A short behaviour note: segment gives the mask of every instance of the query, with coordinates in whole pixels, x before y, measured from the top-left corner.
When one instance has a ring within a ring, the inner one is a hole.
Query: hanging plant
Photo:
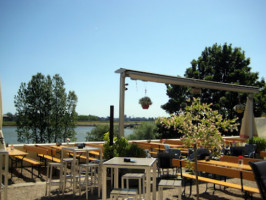
[[[233,107],[233,108],[236,112],[240,114],[241,113],[245,110],[245,105],[243,104],[238,104]]]
[[[151,104],[152,106],[152,102],[150,98],[146,96],[147,97],[144,97],[139,100],[139,105],[140,103],[143,109],[148,109]]]

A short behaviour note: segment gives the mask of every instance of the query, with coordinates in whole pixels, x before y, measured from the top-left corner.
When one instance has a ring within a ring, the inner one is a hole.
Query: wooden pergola
[[[116,73],[120,73],[120,88],[119,111],[119,132],[120,136],[124,136],[124,117],[125,95],[125,78],[128,77],[134,80],[139,80],[153,82],[176,85],[192,87],[197,88],[204,88],[211,89],[228,91],[242,93],[247,93],[249,97],[252,101],[246,101],[252,103],[251,107],[253,108],[253,95],[259,92],[259,88],[252,86],[240,85],[225,83],[195,79],[189,78],[185,78],[160,74],[145,72],[121,68],[115,71]],[[253,110],[252,113],[253,115]],[[252,124],[251,127],[252,129]]]

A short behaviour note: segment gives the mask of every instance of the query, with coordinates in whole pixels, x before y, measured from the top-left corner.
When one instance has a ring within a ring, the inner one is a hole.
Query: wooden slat
[[[33,165],[42,165],[43,163],[34,159],[28,158],[29,157],[19,156],[15,156],[15,158],[20,159]]]
[[[198,176],[198,180],[201,181],[214,184],[223,186],[232,188],[240,190],[242,189],[241,185],[233,183],[217,180],[209,178]],[[258,194],[260,193],[258,188],[255,188],[247,186],[243,186],[243,190],[248,192],[251,193],[258,193]],[[182,176],[190,179],[194,179],[195,181],[196,177],[197,176],[189,174],[185,173],[183,173]]]

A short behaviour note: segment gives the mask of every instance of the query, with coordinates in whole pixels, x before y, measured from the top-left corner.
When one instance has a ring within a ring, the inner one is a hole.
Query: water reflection
[[[3,127],[3,131],[5,140],[5,143],[12,144],[20,144],[17,140],[17,138],[16,127]],[[90,126],[79,126],[75,128],[76,134],[77,132],[76,138],[77,136],[77,142],[84,142],[87,135],[87,132],[92,132],[90,131],[96,127]],[[127,136],[133,133],[133,129],[125,129],[125,136]]]

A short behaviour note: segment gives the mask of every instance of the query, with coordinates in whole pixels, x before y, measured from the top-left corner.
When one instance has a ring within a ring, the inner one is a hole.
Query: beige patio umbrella
[[[4,149],[5,151],[6,149],[6,148],[3,134],[2,129],[3,116],[2,107],[2,100],[1,85],[1,81],[0,84],[0,150]]]
[[[241,127],[240,132],[240,137],[243,138],[252,138],[254,136],[258,136],[258,135],[255,122],[253,111],[253,95],[249,95],[247,98],[247,100],[245,108],[244,115],[242,119]]]

